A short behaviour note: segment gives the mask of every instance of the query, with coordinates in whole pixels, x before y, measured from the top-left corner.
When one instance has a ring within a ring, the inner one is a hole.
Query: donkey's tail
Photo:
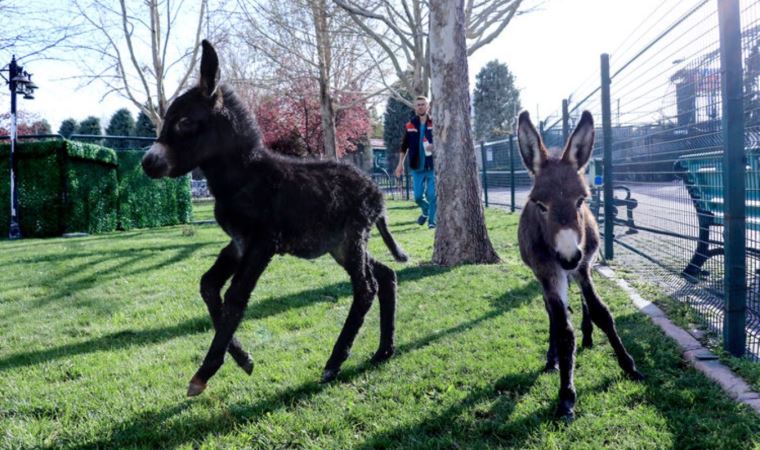
[[[408,256],[397,243],[389,231],[387,225],[385,215],[382,215],[376,223],[376,225],[381,235],[384,242],[397,262],[408,262]]]

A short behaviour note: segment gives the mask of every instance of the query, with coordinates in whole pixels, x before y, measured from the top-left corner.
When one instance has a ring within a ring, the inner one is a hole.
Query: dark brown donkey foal
[[[396,275],[392,269],[371,257],[366,249],[371,227],[377,226],[384,241],[397,261],[406,261],[407,257],[391,236],[386,225],[383,194],[373,182],[353,166],[331,161],[309,161],[293,159],[273,154],[262,145],[258,126],[229,88],[218,83],[219,67],[217,55],[211,44],[204,40],[199,85],[191,89],[175,100],[168,108],[160,135],[142,160],[145,173],[152,178],[177,177],[199,167],[205,175],[215,199],[215,219],[231,239],[212,266],[201,278],[200,293],[207,305],[215,330],[215,335],[203,363],[191,380],[188,389],[188,396],[199,395],[223,363],[226,351],[249,375],[253,369],[252,359],[234,336],[257,281],[275,254],[289,254],[304,258],[316,258],[328,252],[349,273],[353,290],[353,301],[347,319],[324,369],[322,380],[326,382],[335,378],[345,360],[375,296],[379,297],[381,322],[380,345],[372,360],[379,363],[394,353],[394,325],[396,294]],[[222,302],[221,289],[231,276],[231,282]]]
[[[631,379],[639,380],[643,379],[619,337],[612,317],[607,307],[597,294],[591,279],[590,270],[599,245],[599,237],[597,224],[585,201],[589,194],[582,172],[591,155],[594,138],[594,127],[591,113],[584,111],[560,158],[550,158],[526,111],[519,116],[518,138],[520,151],[525,165],[534,178],[534,184],[519,223],[519,242],[522,259],[532,270],[543,288],[545,305],[550,320],[549,346],[545,371],[554,371],[559,364],[560,376],[559,404],[556,415],[570,420],[574,418],[575,392],[573,377],[575,358],[575,337],[569,314],[568,291],[568,276],[576,280],[582,292],[583,300],[583,347],[592,347],[592,321],[607,335],[616,355],[620,366]]]

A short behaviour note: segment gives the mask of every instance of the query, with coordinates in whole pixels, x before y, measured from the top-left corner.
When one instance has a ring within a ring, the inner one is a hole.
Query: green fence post
[[[563,141],[563,145],[566,143],[569,137],[569,120],[568,103],[568,99],[562,99],[562,121]]]
[[[603,171],[604,211],[604,255],[606,260],[612,260],[614,256],[613,247],[614,219],[613,216],[613,181],[611,147],[612,147],[611,130],[611,112],[610,89],[609,54],[601,54],[601,90],[603,139]]]
[[[510,208],[511,212],[515,212],[515,181],[514,152],[514,134],[510,134],[509,139],[509,149],[510,171],[510,188],[511,206]]]
[[[482,179],[485,205],[486,209],[489,205],[488,196],[488,184],[487,180],[486,159],[486,155],[485,144],[481,139],[480,143],[482,164]]]
[[[739,0],[718,0],[718,10],[720,45],[722,109],[722,135],[724,143],[723,166],[724,215],[724,278],[725,308],[723,334],[725,350],[735,356],[741,356],[745,353],[746,339],[746,294],[745,225],[745,179],[744,140],[742,51]]]

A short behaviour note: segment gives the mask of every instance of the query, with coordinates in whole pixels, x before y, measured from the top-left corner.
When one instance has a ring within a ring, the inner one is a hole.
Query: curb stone
[[[717,356],[705,347],[690,334],[670,321],[661,309],[649,301],[641,297],[639,293],[623,279],[616,276],[615,272],[609,266],[598,266],[594,269],[606,278],[616,283],[629,297],[636,308],[650,318],[663,332],[677,343],[681,349],[684,359],[690,362],[692,366],[720,385],[727,394],[736,401],[748,405],[756,414],[760,415],[760,394],[752,390],[748,383],[719,361]]]

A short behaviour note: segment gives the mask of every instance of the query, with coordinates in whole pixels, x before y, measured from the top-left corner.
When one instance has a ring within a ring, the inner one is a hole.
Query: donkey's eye
[[[175,131],[179,134],[183,135],[185,134],[189,134],[195,131],[195,126],[196,126],[195,122],[190,119],[186,117],[182,117],[174,124]]]
[[[586,198],[582,197],[577,200],[576,205],[577,208],[581,208],[585,201],[585,199]]]
[[[544,213],[548,212],[548,208],[543,203],[534,200],[534,202],[538,207],[541,212]]]

